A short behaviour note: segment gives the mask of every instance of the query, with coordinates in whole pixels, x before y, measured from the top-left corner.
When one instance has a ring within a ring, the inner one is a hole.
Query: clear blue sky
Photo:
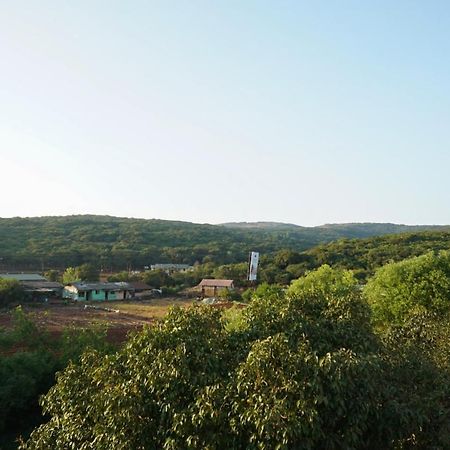
[[[363,221],[417,224],[450,224],[450,3],[446,1],[223,1],[87,1],[5,0],[0,3],[0,93],[0,217],[79,214],[88,213],[207,222],[271,220],[307,225]]]

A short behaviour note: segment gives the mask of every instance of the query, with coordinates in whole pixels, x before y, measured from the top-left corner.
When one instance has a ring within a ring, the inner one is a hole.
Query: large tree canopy
[[[369,280],[364,290],[366,296],[373,310],[375,320],[385,323],[403,323],[411,314],[422,310],[442,315],[450,313],[450,252],[444,251],[437,254],[431,252],[421,256],[408,259],[400,262],[388,264],[378,269],[374,277]]]
[[[422,352],[417,335],[400,330],[394,331],[391,339],[379,340],[370,328],[370,312],[349,274],[324,268],[303,281],[309,288],[285,293],[280,288],[261,290],[242,313],[237,326],[228,327],[220,311],[207,306],[172,310],[164,320],[136,335],[117,354],[101,357],[95,352],[87,353],[78,364],[71,364],[57,377],[57,383],[43,399],[42,404],[50,420],[34,432],[22,449],[200,449],[369,449],[410,448],[412,441],[417,448],[446,448],[438,443],[448,438],[444,428],[450,416],[447,399],[448,365],[444,360],[433,360],[431,351]],[[432,342],[437,333],[431,326],[426,342]],[[334,279],[340,287],[325,283],[324,279]],[[319,279],[321,289],[308,290]],[[422,382],[431,377],[429,384]],[[427,405],[420,404],[424,397]]]
[[[64,284],[72,283],[78,281],[87,281],[91,282],[99,280],[99,272],[94,265],[90,264],[84,264],[77,267],[68,267],[65,271],[62,276],[62,280]]]

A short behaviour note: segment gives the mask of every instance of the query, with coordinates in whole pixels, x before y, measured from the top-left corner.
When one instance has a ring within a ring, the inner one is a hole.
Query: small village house
[[[160,263],[162,264],[154,264],[150,266],[150,270],[162,270],[168,274],[170,274],[176,272],[185,272],[194,270],[194,267],[187,264],[164,264]]]
[[[18,281],[23,289],[30,299],[35,300],[47,300],[50,298],[57,298],[62,296],[63,285],[57,282],[48,281],[46,278],[39,274],[35,273],[1,273],[0,278]]]
[[[140,299],[153,296],[155,292],[155,289],[143,282],[139,281],[131,281],[127,283],[134,289],[134,296],[136,299]]]
[[[45,277],[37,273],[0,273],[0,278],[6,279],[10,279],[18,281],[20,283],[26,282],[41,281],[47,281]]]
[[[234,284],[233,280],[217,279],[203,279],[196,288],[201,290],[201,297],[215,297],[225,290],[229,290],[234,289]]]
[[[98,301],[121,300],[130,299],[134,297],[135,291],[133,287],[129,283],[123,282],[88,283],[80,282],[74,282],[64,287],[63,294],[64,298],[70,298],[74,300],[85,301]]]

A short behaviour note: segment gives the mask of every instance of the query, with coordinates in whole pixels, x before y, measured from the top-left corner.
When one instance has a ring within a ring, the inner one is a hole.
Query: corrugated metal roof
[[[41,275],[34,273],[0,273],[0,278],[9,279],[13,279],[19,281],[47,281],[46,278]]]
[[[135,281],[127,283],[136,290],[151,290],[152,288],[152,287],[143,282],[138,281]]]
[[[122,290],[135,290],[129,283],[123,282],[116,282],[94,283],[89,283],[76,282],[70,284],[75,287],[79,291],[103,290],[105,291]]]
[[[56,282],[44,281],[28,281],[22,283],[23,287],[28,290],[47,289],[54,290],[58,290],[63,288],[62,284]]]
[[[187,264],[179,264],[159,263],[157,264],[153,264],[150,266],[152,270],[159,269],[187,269],[192,267],[194,267]]]
[[[204,279],[199,283],[198,287],[233,287],[233,280],[217,279]]]

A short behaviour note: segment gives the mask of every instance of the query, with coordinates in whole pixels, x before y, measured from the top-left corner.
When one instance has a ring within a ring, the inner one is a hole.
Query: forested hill
[[[81,264],[85,262],[93,262],[104,267],[123,268],[128,266],[139,267],[157,262],[189,263],[211,261],[224,264],[246,260],[249,250],[258,250],[266,254],[288,248],[295,251],[304,251],[316,245],[329,242],[340,238],[356,238],[409,230],[408,227],[389,224],[360,224],[330,225],[310,228],[293,225],[272,223],[268,226],[213,225],[174,221],[121,218],[116,217],[83,215],[78,216],[0,219],[0,269],[30,269],[68,266]],[[428,230],[435,227],[421,227]]]
[[[407,258],[421,255],[431,251],[450,250],[450,230],[448,231],[428,231],[416,233],[405,233],[393,235],[378,236],[364,239],[342,239],[329,243],[316,246],[303,253],[303,259],[309,263],[307,269],[319,267],[323,264],[327,264],[337,268],[350,269],[361,273],[362,278],[373,273],[375,269],[391,261],[397,262]]]
[[[450,226],[446,225],[409,225],[386,223],[355,223],[333,224],[327,224],[315,227],[304,227],[292,224],[273,222],[232,222],[221,224],[225,227],[235,229],[254,229],[278,231],[290,231],[308,234],[309,233],[327,238],[333,236],[331,240],[342,238],[360,238],[376,236],[380,236],[388,234],[394,234],[427,231],[450,231]]]

